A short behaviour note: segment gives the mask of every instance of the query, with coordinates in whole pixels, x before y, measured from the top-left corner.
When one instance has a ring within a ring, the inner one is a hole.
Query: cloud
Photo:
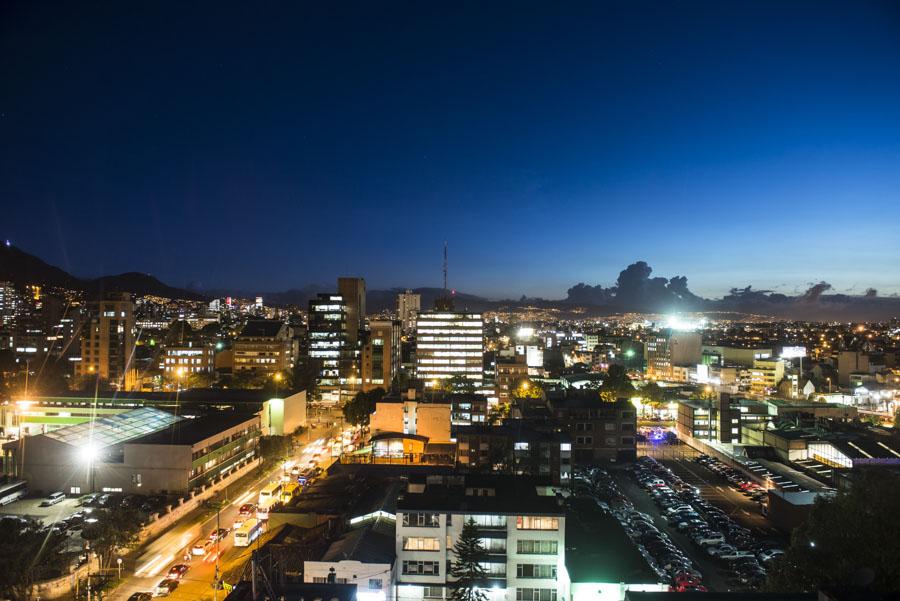
[[[833,288],[832,285],[824,281],[821,281],[813,285],[802,295],[801,300],[807,303],[813,303],[817,302],[823,293]]]

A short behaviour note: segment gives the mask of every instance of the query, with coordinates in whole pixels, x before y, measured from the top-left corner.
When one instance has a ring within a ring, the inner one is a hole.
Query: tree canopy
[[[770,570],[768,588],[773,591],[799,591],[812,592],[822,589],[836,590],[859,589],[880,593],[900,591],[900,521],[900,476],[885,469],[872,468],[863,470],[849,492],[842,492],[831,498],[819,498],[806,522],[792,533],[791,542],[784,555]]]
[[[101,569],[113,567],[114,555],[136,543],[142,526],[140,516],[134,508],[118,506],[96,514],[99,521],[85,526],[82,532],[82,537],[89,541],[92,550],[97,553]]]
[[[376,388],[372,390],[364,392],[359,392],[349,401],[345,405],[343,409],[344,418],[349,424],[360,426],[368,426],[371,414],[375,409],[376,403],[382,399],[386,393],[384,389],[380,388]]]
[[[0,522],[0,579],[0,598],[16,601],[29,601],[32,597],[34,583],[59,575],[65,566],[65,558],[64,554],[66,539],[64,534],[52,532],[35,522],[27,523],[12,519],[5,519]]]
[[[618,364],[614,364],[609,366],[603,381],[602,392],[611,396],[613,400],[620,397],[630,397],[635,395],[635,389],[632,380],[628,377],[626,368]]]

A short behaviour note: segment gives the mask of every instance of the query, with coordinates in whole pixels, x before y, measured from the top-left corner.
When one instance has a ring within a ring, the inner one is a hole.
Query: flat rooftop
[[[612,516],[603,512],[591,497],[575,497],[569,499],[566,524],[566,568],[573,583],[601,583],[656,584],[660,582],[660,578],[649,566],[634,544],[628,537],[619,522]]]
[[[133,444],[193,445],[226,430],[254,420],[258,421],[257,414],[247,412],[222,411],[191,419],[183,419],[165,428],[128,441]]]
[[[407,490],[396,504],[399,512],[418,511],[438,511],[450,513],[473,513],[551,515],[564,516],[564,509],[555,494],[551,491],[548,481],[521,476],[469,474],[465,476],[455,476],[427,479],[423,492],[411,492]],[[479,489],[477,496],[474,489]]]

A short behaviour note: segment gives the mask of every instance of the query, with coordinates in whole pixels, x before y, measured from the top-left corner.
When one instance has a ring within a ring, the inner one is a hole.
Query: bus
[[[260,491],[258,505],[263,506],[267,508],[280,501],[281,492],[283,483],[279,482],[271,482]]]
[[[262,489],[259,494],[259,501],[256,510],[256,517],[260,520],[267,520],[270,509],[281,502],[281,495],[283,484],[279,482],[269,484]]]
[[[250,518],[243,523],[240,528],[234,531],[234,547],[247,547],[262,534],[263,523],[254,518]]]
[[[290,502],[293,498],[293,497],[299,493],[300,485],[295,482],[287,483],[282,486],[281,499],[282,503],[286,504]]]
[[[11,481],[0,485],[0,506],[6,505],[15,501],[27,493],[27,482],[20,480],[18,481]]]

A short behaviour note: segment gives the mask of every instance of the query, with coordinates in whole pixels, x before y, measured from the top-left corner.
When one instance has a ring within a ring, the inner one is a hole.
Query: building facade
[[[459,378],[464,380],[477,391],[482,389],[484,374],[483,356],[484,352],[483,329],[483,322],[481,314],[461,311],[435,311],[419,313],[416,326],[416,358],[417,378],[424,383],[425,388],[432,388],[448,380]]]
[[[356,384],[355,379],[358,374],[356,370],[356,351],[348,335],[348,308],[343,296],[339,295],[322,293],[309,302],[307,347],[308,359],[317,369],[316,382],[319,399],[336,404],[340,396],[350,394]]]
[[[235,373],[247,371],[263,376],[270,376],[293,367],[292,344],[292,337],[290,327],[283,322],[276,320],[249,320],[233,344],[233,369]]]
[[[366,341],[361,350],[361,385],[363,391],[368,391],[376,388],[389,389],[395,376],[400,373],[400,337],[401,325],[399,320],[371,320],[369,324]]]
[[[565,512],[558,502],[552,489],[526,477],[469,475],[421,484],[410,484],[408,490],[398,502],[396,530],[396,579],[399,598],[411,600],[448,600],[454,580],[448,570],[456,558],[453,549],[466,522],[474,521],[489,558],[483,564],[486,573],[485,592],[491,601],[561,601],[566,598],[567,582],[565,571]]]
[[[193,374],[212,374],[215,369],[215,352],[212,344],[196,343],[190,341],[183,344],[167,346],[164,350],[162,364],[164,376],[168,381],[186,381]]]
[[[129,294],[110,295],[106,300],[91,303],[89,307],[89,316],[82,334],[81,347],[81,361],[76,364],[76,377],[104,380],[113,389],[126,390],[126,378],[132,364],[135,345],[134,338],[134,306]]]
[[[398,295],[397,302],[397,318],[401,321],[402,333],[407,334],[415,332],[416,322],[417,317],[421,310],[421,295],[413,292],[407,289],[405,292]]]
[[[347,339],[351,346],[355,347],[359,341],[361,332],[364,328],[366,315],[366,285],[364,279],[355,277],[339,277],[338,282],[338,294],[343,298],[346,314],[346,329]]]
[[[636,456],[636,410],[628,399],[620,399],[615,402],[601,402],[595,391],[574,391],[565,397],[549,400],[550,410],[561,426],[570,435],[572,447],[572,459],[575,465],[588,465],[609,462],[621,462],[632,461]]]
[[[665,329],[657,333],[650,335],[645,346],[647,374],[653,377],[665,380],[673,378],[673,366],[695,366],[702,361],[702,338],[699,332]]]

